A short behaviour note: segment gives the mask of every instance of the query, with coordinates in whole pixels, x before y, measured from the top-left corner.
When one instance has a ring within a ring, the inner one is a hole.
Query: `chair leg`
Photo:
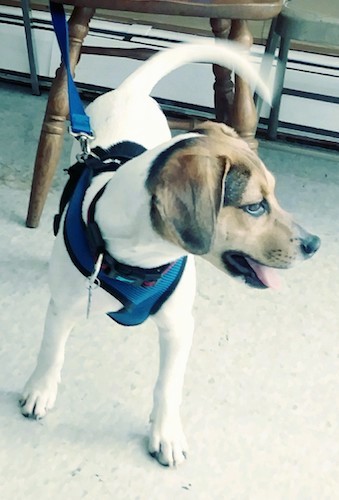
[[[252,93],[251,89],[247,82],[242,79],[237,75],[235,75],[234,101],[233,106],[233,114],[232,125],[242,138],[249,144],[250,148],[256,151],[258,146],[258,142],[255,137],[257,126],[257,115]],[[253,38],[248,28],[246,20],[233,20],[232,23],[230,35],[230,39],[237,41],[249,50],[253,42]]]
[[[282,37],[281,39],[277,64],[275,82],[275,96],[272,108],[270,114],[268,124],[268,135],[269,139],[275,140],[277,136],[278,121],[283,88],[285,74],[289,48],[290,44],[290,39],[286,37]]]
[[[57,71],[56,75],[51,88],[41,132],[35,163],[31,192],[29,205],[26,223],[27,227],[34,228],[38,226],[42,212],[53,177],[59,160],[62,147],[65,125],[65,121],[68,114],[68,99],[66,75],[63,65]],[[95,11],[94,9],[75,7],[69,21],[70,53],[70,61],[71,69],[73,73],[80,56],[81,47],[84,39],[88,32],[88,24]]]
[[[279,36],[276,32],[277,17],[272,20],[267,40],[267,43],[265,49],[265,54],[268,54],[272,55],[274,54],[278,44],[278,40]]]
[[[33,95],[40,95],[39,83],[37,75],[35,60],[35,56],[33,42],[30,14],[29,0],[21,0],[21,4],[23,15],[24,24],[25,30],[26,41],[28,56],[30,71],[31,86]]]
[[[260,75],[264,81],[268,81],[269,79],[276,49],[278,45],[279,37],[275,30],[277,22],[277,18],[274,18],[271,23],[264,54],[261,65],[260,70]],[[258,118],[259,119],[262,106],[264,100],[257,94],[254,95],[254,101],[256,105]]]
[[[216,120],[227,124],[232,125],[232,118],[233,100],[234,94],[233,89],[234,87],[231,76],[231,70],[217,65],[213,65],[213,72],[215,77],[214,90],[214,100]],[[231,20],[212,18],[210,21],[212,31],[215,37],[221,39],[228,39],[231,27]]]

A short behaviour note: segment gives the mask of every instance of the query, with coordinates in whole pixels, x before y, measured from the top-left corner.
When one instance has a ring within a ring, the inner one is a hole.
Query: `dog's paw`
[[[180,464],[186,460],[187,456],[187,443],[181,426],[180,417],[169,419],[170,418],[161,419],[157,418],[153,419],[151,416],[151,427],[148,450],[151,456],[157,459],[161,465],[173,467]]]
[[[41,419],[46,415],[47,411],[53,408],[57,394],[58,378],[53,376],[37,378],[33,375],[26,384],[19,402],[21,407],[21,412],[25,417],[37,419]]]

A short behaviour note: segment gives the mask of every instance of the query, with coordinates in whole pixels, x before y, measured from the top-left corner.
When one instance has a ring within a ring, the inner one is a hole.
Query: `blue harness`
[[[187,258],[183,257],[172,263],[153,269],[144,269],[125,265],[118,262],[103,249],[104,255],[104,263],[98,275],[100,286],[122,303],[124,307],[120,311],[107,313],[110,318],[125,326],[133,326],[143,323],[151,315],[156,313],[176,288],[184,270]],[[140,146],[134,144],[134,154],[128,158],[124,157],[122,162],[120,152],[126,150],[126,145],[131,146],[131,143],[120,143],[107,152],[101,150],[110,160],[108,164],[89,156],[89,160],[82,164],[82,171],[71,195],[66,213],[64,227],[64,238],[67,250],[73,263],[84,276],[88,277],[92,274],[97,256],[95,253],[100,245],[104,245],[99,229],[94,221],[95,234],[94,238],[88,233],[89,225],[85,224],[82,218],[82,205],[85,193],[93,176],[103,172],[114,171],[126,160],[141,153]],[[104,190],[105,186],[99,192],[93,201],[93,215],[95,212],[95,204]],[[100,242],[95,244],[93,250],[93,239]],[[115,163],[114,158],[119,158],[119,164]],[[60,221],[61,212],[57,216]],[[99,148],[94,152],[99,153]]]

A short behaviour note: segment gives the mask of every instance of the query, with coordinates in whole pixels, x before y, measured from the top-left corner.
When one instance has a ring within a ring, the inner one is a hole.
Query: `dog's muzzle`
[[[280,280],[278,275],[276,269],[262,264],[254,260],[248,256],[240,252],[227,251],[222,254],[222,260],[228,272],[234,277],[239,277],[243,279],[247,285],[260,289],[271,288],[276,289],[280,287]],[[321,241],[319,237],[308,233],[300,227],[298,227],[299,233],[299,238],[297,238],[299,242],[301,255],[305,259],[311,258],[316,253],[320,247]]]

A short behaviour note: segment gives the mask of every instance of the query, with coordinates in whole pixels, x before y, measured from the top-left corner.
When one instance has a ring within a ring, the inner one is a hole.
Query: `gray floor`
[[[162,468],[146,454],[147,423],[157,365],[157,342],[155,330],[151,323],[130,330],[115,326],[105,317],[85,322],[76,329],[69,342],[63,376],[56,407],[45,420],[37,422],[24,419],[18,411],[18,395],[33,367],[41,335],[48,296],[46,273],[53,237],[51,224],[64,180],[61,167],[49,197],[40,228],[33,231],[24,227],[33,161],[46,98],[31,96],[28,90],[0,85],[1,118],[0,181],[1,322],[0,361],[0,496],[2,500],[88,499],[93,500],[213,499],[232,500],[331,500],[339,498],[339,341],[338,323],[339,269],[338,258],[339,158],[306,148],[290,148],[261,144],[261,156],[276,176],[279,196],[285,208],[294,212],[298,220],[322,238],[322,248],[315,258],[295,269],[281,273],[285,284],[280,292],[250,290],[226,277],[203,261],[198,261],[199,283],[195,309],[197,328],[186,378],[182,416],[190,448],[189,460],[178,469]],[[64,158],[65,168],[70,144],[67,140]]]

